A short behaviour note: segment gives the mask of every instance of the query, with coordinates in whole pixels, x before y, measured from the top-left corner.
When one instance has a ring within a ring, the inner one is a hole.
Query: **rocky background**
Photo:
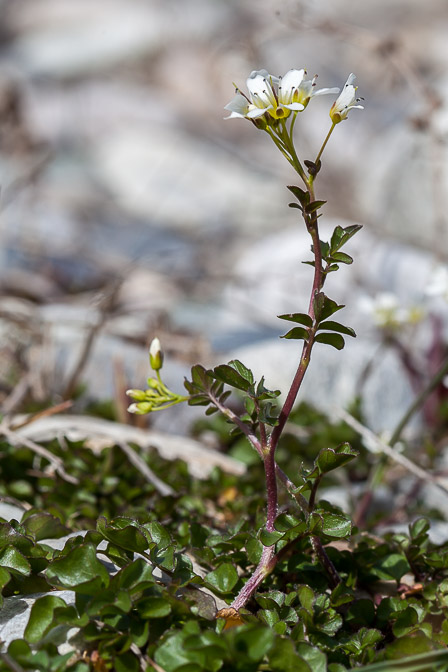
[[[319,73],[319,87],[341,86],[353,70],[366,105],[337,128],[326,151],[317,196],[327,200],[324,229],[356,222],[366,226],[351,245],[356,261],[330,280],[328,293],[349,306],[342,320],[356,328],[359,337],[342,354],[318,347],[303,395],[328,410],[348,403],[362,390],[367,418],[376,430],[390,430],[412,397],[412,385],[398,347],[383,348],[374,299],[385,292],[408,311],[417,308],[428,317],[416,326],[399,317],[400,336],[415,353],[423,371],[434,346],[443,351],[448,308],[444,298],[426,296],[436,268],[447,261],[448,245],[446,173],[448,14],[445,0],[378,0],[374,3],[323,0],[0,0],[0,168],[1,198],[0,399],[5,413],[18,408],[25,399],[37,404],[72,398],[84,390],[77,403],[81,410],[93,401],[114,400],[121,420],[127,422],[125,388],[145,385],[148,341],[158,334],[167,352],[165,380],[178,391],[191,363],[211,364],[236,356],[266,375],[269,386],[287,388],[297,357],[297,343],[278,341],[283,328],[275,315],[305,308],[310,285],[310,268],[301,264],[310,248],[284,186],[296,178],[268,138],[244,120],[223,121],[225,104],[233,97],[233,82],[243,87],[250,70],[264,68],[278,75],[293,67],[306,67],[310,76]],[[303,157],[313,159],[328,129],[331,96],[314,100],[296,126],[298,146]],[[186,431],[193,416],[189,408],[149,419],[164,430]]]

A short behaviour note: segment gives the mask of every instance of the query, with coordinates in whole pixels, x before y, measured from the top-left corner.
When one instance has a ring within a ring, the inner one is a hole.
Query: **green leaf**
[[[71,550],[68,554],[54,560],[49,566],[46,571],[47,578],[49,582],[63,587],[72,589],[77,592],[91,594],[96,590],[100,590],[109,585],[109,575],[104,565],[100,562],[96,556],[96,548],[91,544],[81,544]]]
[[[11,579],[11,575],[9,571],[3,567],[0,567],[0,608],[2,607],[3,603],[3,597],[1,593],[4,587],[8,584]]]
[[[336,252],[338,250],[353,236],[363,227],[360,225],[352,225],[345,228],[338,226],[335,228],[331,238],[330,245],[332,253]]]
[[[220,592],[225,593],[230,593],[238,581],[238,575],[234,566],[229,563],[223,563],[217,567],[214,571],[210,572],[206,575],[204,580],[212,587]]]
[[[0,523],[0,549],[1,549],[7,546],[13,546],[25,555],[29,555],[32,549],[35,545],[31,538],[27,537],[22,533],[25,531],[23,525],[17,524],[18,529],[16,529],[9,523]]]
[[[261,625],[251,624],[247,624],[237,629],[229,630],[225,633],[226,637],[231,641],[232,649],[242,657],[252,662],[257,662],[262,660],[272,647],[275,639],[275,634],[271,629]],[[250,665],[245,668],[254,669]],[[240,666],[240,670],[245,669]]]
[[[36,600],[32,607],[28,623],[25,629],[24,636],[29,643],[38,643],[51,628],[53,623],[53,618],[55,609],[67,606],[64,600],[58,596],[46,595]]]
[[[313,672],[313,668],[298,654],[292,640],[284,638],[277,637],[272,648],[269,653],[268,657],[270,668],[273,672]]]
[[[259,538],[261,542],[264,546],[272,546],[283,537],[283,532],[274,531],[270,532],[263,528],[259,534]]]
[[[394,579],[398,582],[405,574],[411,571],[409,564],[405,556],[397,553],[391,553],[382,558],[374,565],[373,570],[378,577],[382,579]]]
[[[307,214],[311,214],[321,208],[327,201],[323,200],[315,200],[306,205],[305,210]]]
[[[22,520],[22,523],[27,533],[37,541],[53,538],[54,539],[59,538],[65,535],[69,532],[69,529],[62,524],[59,519],[48,513],[44,512],[37,512],[27,516],[25,514]]]
[[[392,628],[393,634],[398,638],[403,636],[409,634],[415,630],[415,626],[417,626],[419,621],[418,614],[416,610],[411,606],[409,606],[399,614]]]
[[[300,327],[295,327],[286,333],[285,335],[281,336],[281,338],[297,340],[306,340],[309,338],[309,334],[307,330]]]
[[[310,529],[314,534],[321,533],[329,537],[337,539],[340,538],[344,538],[351,533],[351,520],[346,514],[330,512],[318,507],[310,516],[309,521]]]
[[[359,455],[358,451],[354,449],[346,442],[333,449],[334,448],[325,448],[320,451],[314,463],[314,468],[309,477],[315,477],[327,473],[344,465],[355,458]]]
[[[336,333],[324,333],[320,334],[317,334],[314,341],[330,345],[338,350],[342,350],[345,345],[345,340],[340,334]]]
[[[352,337],[356,337],[355,331],[350,327],[345,326],[337,322],[328,320],[319,324],[318,330],[328,330],[341,333],[352,336]]]
[[[225,365],[220,365],[214,368],[212,372],[213,377],[222,382],[236,388],[241,390],[247,392],[251,386],[250,382],[231,366],[227,364],[223,364]]]
[[[164,526],[160,523],[156,521],[152,521],[143,525],[143,527],[148,531],[153,542],[157,544],[158,549],[162,550],[172,544],[172,540],[171,536]]]
[[[152,574],[153,568],[147,561],[142,558],[136,558],[135,560],[121,569],[111,580],[111,585],[116,586],[121,589],[125,590],[131,595],[137,592],[142,591],[156,582]]]
[[[315,318],[319,323],[331,316],[334,313],[340,310],[346,306],[340,305],[326,296],[323,292],[320,292],[315,295],[313,303],[314,307]]]
[[[345,253],[341,252],[334,252],[329,255],[328,259],[333,262],[342,263],[349,265],[353,263],[353,258],[349,255]]]
[[[241,361],[237,360],[232,360],[227,364],[233,368],[246,380],[251,384],[255,383],[254,382],[254,377],[252,371],[245,366]]]
[[[138,606],[138,612],[141,618],[146,619],[155,619],[162,618],[171,613],[172,607],[165,597],[159,596],[150,596],[139,601]]]
[[[129,651],[123,652],[125,653],[120,652],[119,655],[114,657],[114,672],[140,672],[141,668],[140,663],[138,659],[134,654]]]
[[[246,543],[246,550],[248,558],[251,563],[256,564],[260,561],[263,549],[263,544],[257,539],[251,537]]]
[[[259,605],[264,609],[277,609],[283,606],[285,601],[285,594],[280,591],[273,590],[266,593],[258,593],[255,598]]]
[[[416,520],[411,524],[409,526],[409,530],[411,538],[415,539],[421,535],[427,536],[427,532],[429,531],[430,527],[430,523],[427,518],[421,517]]]
[[[9,570],[12,574],[28,576],[31,574],[31,565],[18,549],[13,546],[10,546],[3,549],[0,553],[0,566]]]
[[[302,313],[291,313],[287,314],[283,314],[278,316],[278,318],[283,320],[290,321],[296,323],[301,324],[307,327],[312,327],[313,323],[312,318],[308,314]]]
[[[136,522],[126,518],[120,518],[114,519],[109,525],[104,517],[100,517],[97,521],[97,529],[103,536],[106,540],[119,547],[129,551],[140,553],[147,551],[150,545],[144,529],[139,527]]]
[[[166,672],[173,672],[192,661],[188,651],[185,650],[184,643],[186,637],[184,632],[180,631],[169,633],[167,637],[156,650],[154,657],[156,663]]]
[[[288,190],[294,195],[301,204],[303,206],[307,205],[310,201],[310,196],[309,192],[301,189],[300,187],[292,185],[293,186],[287,186]]]
[[[316,647],[310,645],[304,642],[299,642],[296,646],[298,654],[301,658],[307,662],[313,672],[327,672],[327,659],[325,654]]]
[[[299,585],[297,588],[297,593],[300,603],[305,610],[311,615],[313,614],[313,610],[315,599],[315,595],[313,590],[307,585]]]

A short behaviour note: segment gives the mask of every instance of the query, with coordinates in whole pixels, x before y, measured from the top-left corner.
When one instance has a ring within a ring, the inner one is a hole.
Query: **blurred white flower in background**
[[[441,297],[448,302],[448,266],[438,266],[435,270],[429,283],[426,288],[425,293],[428,296],[437,297]]]
[[[397,296],[392,293],[384,292],[371,297],[365,296],[360,299],[359,303],[359,307],[361,311],[370,316],[375,326],[381,329],[396,329],[405,325],[414,325],[421,321],[424,316],[422,308],[418,306],[412,306],[408,308],[401,306]]]

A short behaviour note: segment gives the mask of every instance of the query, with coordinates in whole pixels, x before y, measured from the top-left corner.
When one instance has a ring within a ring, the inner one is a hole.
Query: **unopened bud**
[[[130,405],[127,409],[129,413],[140,415],[146,414],[152,411],[153,409],[153,404],[152,404],[148,402],[141,402],[137,403],[134,403]]]
[[[155,372],[161,369],[163,365],[163,357],[164,357],[160,342],[158,338],[154,338],[151,343],[149,351],[150,366]]]
[[[143,401],[146,399],[146,395],[145,391],[137,389],[128,389],[130,390],[126,390],[126,395],[132,398],[137,401]]]

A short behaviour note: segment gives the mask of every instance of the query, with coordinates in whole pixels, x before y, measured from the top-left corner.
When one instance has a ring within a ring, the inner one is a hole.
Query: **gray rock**
[[[352,401],[362,382],[366,416],[370,426],[379,431],[393,428],[413,398],[411,387],[398,355],[393,349],[383,349],[368,377],[364,380],[366,366],[379,350],[381,338],[372,316],[362,311],[364,300],[386,290],[395,294],[400,305],[410,309],[415,306],[431,310],[431,304],[424,295],[436,261],[428,254],[378,237],[366,231],[360,231],[345,249],[355,257],[355,263],[329,276],[325,291],[329,296],[348,307],[335,318],[355,328],[358,339],[346,338],[346,346],[342,353],[326,346],[317,345],[300,396],[329,412],[333,406],[343,406]],[[257,376],[266,375],[267,385],[287,392],[300,356],[301,344],[272,338],[272,330],[276,329],[279,336],[288,330],[288,324],[280,322],[275,316],[283,313],[307,311],[313,270],[299,261],[310,258],[308,234],[298,231],[286,231],[257,243],[242,254],[235,268],[236,280],[227,287],[225,294],[225,309],[233,308],[238,317],[240,331],[244,334],[255,326],[265,338],[229,350],[228,358],[238,358],[252,368]],[[424,323],[418,328],[401,329],[400,338],[404,338],[415,355],[431,341],[431,326]],[[448,306],[437,305],[437,313],[448,328]],[[345,227],[349,223],[326,221],[323,239],[337,222]],[[234,331],[226,332],[230,342],[234,339]],[[225,340],[226,333],[220,336]]]

